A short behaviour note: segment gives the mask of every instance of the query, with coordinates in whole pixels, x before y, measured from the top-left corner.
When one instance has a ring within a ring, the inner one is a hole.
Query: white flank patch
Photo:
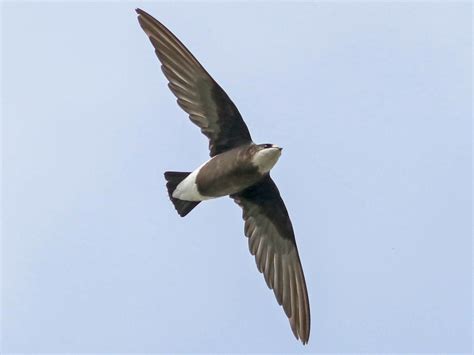
[[[196,169],[182,181],[178,185],[172,194],[173,198],[176,198],[181,200],[190,201],[201,201],[206,200],[214,198],[212,197],[204,196],[200,194],[197,188],[196,182],[196,178],[200,170],[208,161],[204,163]]]

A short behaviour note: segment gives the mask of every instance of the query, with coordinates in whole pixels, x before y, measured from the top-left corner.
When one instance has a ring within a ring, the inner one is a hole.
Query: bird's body
[[[309,303],[305,280],[298,253],[292,225],[286,208],[276,185],[270,177],[270,170],[276,163],[281,154],[281,148],[271,144],[254,144],[248,129],[236,107],[224,91],[212,78],[185,46],[162,24],[143,10],[137,9],[139,23],[149,38],[162,65],[162,70],[169,82],[168,86],[177,99],[178,104],[209,139],[210,159],[192,172],[164,172],[169,197],[180,216],[184,217],[202,201],[229,195],[243,210],[244,232],[248,239],[250,252],[254,255],[258,270],[263,273],[267,285],[272,289],[279,304],[283,306],[295,337],[304,343],[308,342],[310,330],[310,314]]]
[[[281,153],[281,148],[277,147],[263,148],[254,144],[250,144],[237,147],[213,157],[195,170],[182,181],[172,193],[172,197],[182,200],[193,201],[200,201],[235,194],[256,183],[263,178],[266,173],[273,167]],[[261,151],[268,148],[268,153],[264,157]]]

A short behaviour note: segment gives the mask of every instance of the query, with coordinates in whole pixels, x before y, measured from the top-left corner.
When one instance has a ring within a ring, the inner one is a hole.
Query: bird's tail
[[[200,201],[186,201],[175,198],[172,195],[174,191],[180,182],[186,178],[191,172],[176,172],[168,171],[163,174],[167,182],[166,186],[168,191],[169,197],[178,213],[182,217],[186,216],[190,211],[200,203]]]

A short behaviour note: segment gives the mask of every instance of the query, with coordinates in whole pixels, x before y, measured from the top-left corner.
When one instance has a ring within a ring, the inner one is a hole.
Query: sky
[[[122,2],[3,2],[2,7],[2,254],[1,353],[278,352],[470,353],[472,344],[472,215],[471,211],[472,77],[472,5],[468,2],[230,2]],[[304,346],[293,338],[287,319],[257,270],[243,233],[241,210],[229,197],[203,202],[185,218],[179,217],[168,199],[163,174],[165,170],[191,171],[208,159],[207,140],[174,102],[151,45],[136,21],[135,7],[141,7],[161,21],[181,39],[237,105],[257,143],[271,142],[285,148],[272,173],[291,216],[308,287],[312,320],[310,343]]]

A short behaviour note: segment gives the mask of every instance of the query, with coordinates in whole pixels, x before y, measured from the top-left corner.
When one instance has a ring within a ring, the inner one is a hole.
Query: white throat
[[[281,154],[281,150],[277,147],[273,147],[271,148],[266,148],[258,151],[252,158],[252,164],[258,168],[259,172],[263,174],[269,172],[278,160]]]

